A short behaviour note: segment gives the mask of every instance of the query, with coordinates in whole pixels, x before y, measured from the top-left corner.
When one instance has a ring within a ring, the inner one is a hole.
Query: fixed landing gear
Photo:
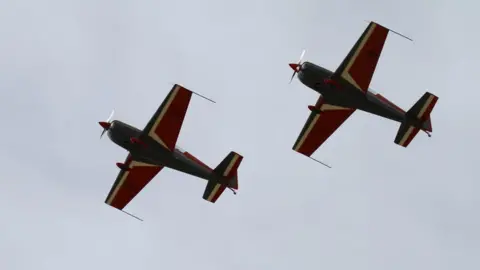
[[[424,132],[428,135],[426,136],[431,137],[431,134],[427,131],[424,130]]]
[[[233,189],[229,187],[229,188],[233,193],[235,195],[238,193]]]
[[[308,108],[310,111],[315,113],[318,114],[322,113],[322,111],[320,109],[313,105],[309,105]]]
[[[139,145],[146,148],[147,146],[143,141],[138,138],[134,137],[130,138],[130,139],[129,143],[135,145]]]
[[[130,169],[128,166],[123,163],[117,162],[116,165],[118,168],[124,171],[129,171]]]
[[[324,79],[324,84],[328,85],[334,88],[339,89],[341,88],[341,85],[336,81],[332,79],[328,78],[326,79]]]
[[[324,82],[318,82],[314,85],[316,89],[321,89],[325,87],[326,86],[336,89],[341,89],[342,87],[338,82],[334,80],[329,78],[326,78],[322,81]]]

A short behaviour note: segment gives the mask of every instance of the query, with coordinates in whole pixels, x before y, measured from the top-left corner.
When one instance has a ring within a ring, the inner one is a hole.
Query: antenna
[[[213,103],[217,103],[215,101],[200,94],[193,91],[189,89],[187,90],[191,92],[194,94],[207,100]],[[178,85],[186,89],[188,89],[182,85],[178,83],[169,83],[173,85]]]
[[[138,217],[123,210],[119,209],[120,211],[138,220],[143,222],[143,219],[142,219]]]
[[[312,157],[307,157],[325,166],[329,168],[333,168],[327,164],[316,159]]]
[[[192,93],[205,99],[213,103],[217,103],[211,99],[204,96],[200,94],[190,90]]]

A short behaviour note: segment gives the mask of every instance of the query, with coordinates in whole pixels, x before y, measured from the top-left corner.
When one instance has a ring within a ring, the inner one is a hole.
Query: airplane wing
[[[361,91],[366,93],[367,92],[375,70],[386,40],[389,31],[390,30],[374,22],[371,22],[351,50],[332,76],[332,79],[341,79],[349,83]]]
[[[293,150],[309,157],[345,122],[356,109],[341,107],[329,104],[324,101],[321,95],[315,106],[315,110],[319,110],[320,114],[316,111],[312,111],[294,145]]]
[[[186,114],[192,94],[191,91],[177,84],[175,84],[163,102],[152,117],[144,129],[143,134],[147,135],[163,146],[173,151],[174,151],[177,140]]]
[[[163,168],[163,166],[159,166],[147,164],[137,161],[129,154],[124,164],[131,170],[121,170],[118,175],[106,199],[105,203],[117,209],[121,210],[144,188]]]

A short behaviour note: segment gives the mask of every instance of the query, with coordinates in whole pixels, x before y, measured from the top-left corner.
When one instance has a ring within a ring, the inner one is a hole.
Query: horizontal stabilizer
[[[406,123],[402,123],[398,131],[394,142],[399,145],[405,147],[407,147],[410,143],[415,137],[418,133],[420,129],[410,125]]]

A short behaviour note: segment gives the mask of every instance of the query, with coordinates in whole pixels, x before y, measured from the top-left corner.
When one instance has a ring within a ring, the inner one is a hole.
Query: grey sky
[[[0,268],[20,270],[95,269],[289,269],[356,269],[360,270],[433,269],[478,269],[480,245],[477,164],[479,99],[478,72],[479,48],[477,4],[461,1],[336,1],[281,0],[207,1],[38,1],[0,1],[0,120],[4,127],[1,141],[0,210],[3,220],[0,224]],[[315,102],[317,95],[296,81],[287,85],[291,71],[287,64],[297,59],[302,49],[307,48],[305,59],[334,70],[367,25],[363,20],[374,20],[415,39],[414,44],[395,36],[389,37],[371,87],[406,109],[428,89],[440,97],[432,116],[433,138],[420,134],[406,150],[393,143],[398,124],[358,111],[314,156],[334,166],[327,169],[294,152],[291,148],[309,113],[307,106]],[[246,156],[239,171],[240,191],[236,197],[226,191],[214,206],[201,199],[206,182],[171,170],[162,171],[128,207],[129,211],[144,218],[145,222],[139,222],[107,206],[103,202],[118,172],[115,162],[123,161],[127,153],[105,138],[99,141],[101,129],[96,122],[107,119],[111,109],[116,108],[116,118],[142,129],[172,86],[168,83],[180,83],[217,101],[214,105],[199,98],[193,99],[179,139],[180,145],[214,167],[232,149]]]

